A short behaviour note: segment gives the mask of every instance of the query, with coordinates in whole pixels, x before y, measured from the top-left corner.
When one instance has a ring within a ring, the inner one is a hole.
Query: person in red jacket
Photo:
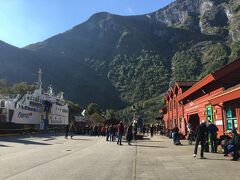
[[[118,132],[118,139],[117,144],[122,145],[122,137],[124,133],[124,126],[122,121],[119,122],[121,123],[119,123],[117,128]]]

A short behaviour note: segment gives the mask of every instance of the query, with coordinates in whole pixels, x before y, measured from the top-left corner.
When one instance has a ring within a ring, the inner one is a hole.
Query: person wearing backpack
[[[213,153],[217,153],[217,133],[218,129],[217,126],[210,121],[208,121],[209,123],[208,127],[208,131],[211,147],[211,152]]]
[[[205,121],[203,120],[199,126],[198,124],[198,126],[195,133],[196,144],[195,145],[194,153],[193,157],[195,158],[197,154],[197,151],[199,143],[201,144],[201,150],[200,159],[206,159],[203,154],[204,152],[205,147],[204,149],[204,147],[207,140],[208,135],[208,131]]]

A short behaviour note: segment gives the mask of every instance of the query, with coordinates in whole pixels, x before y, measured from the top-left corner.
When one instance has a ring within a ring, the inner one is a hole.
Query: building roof
[[[208,84],[213,82],[224,77],[226,77],[231,73],[239,69],[240,69],[240,58],[236,60],[219,69],[212,73],[207,75],[203,79],[199,81],[190,88],[177,98],[177,101],[181,101],[182,100],[190,95]]]
[[[184,91],[188,89],[192,86],[198,82],[196,81],[176,81],[174,84],[174,86],[170,87],[168,91],[165,93],[164,98],[166,100],[173,96],[173,93],[176,93],[176,88],[182,88],[183,90]]]
[[[240,84],[237,85],[226,90],[222,92],[215,96],[211,99],[209,101],[211,105],[215,105],[221,103],[229,101],[236,99],[240,99]]]

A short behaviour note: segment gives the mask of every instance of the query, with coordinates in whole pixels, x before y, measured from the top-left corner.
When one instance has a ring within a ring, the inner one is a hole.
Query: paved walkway
[[[188,145],[186,141],[182,141],[183,145],[181,146],[176,146],[171,143],[171,140],[165,137],[155,137],[149,141],[142,141],[137,143],[136,174],[136,179],[169,179],[194,180],[192,179],[207,180],[221,179],[228,180],[228,179],[235,180],[240,180],[240,161],[236,162],[230,161],[229,158],[224,157],[223,154],[205,153],[205,157],[208,159],[199,159],[199,156],[193,159],[193,151],[194,145]]]
[[[174,146],[169,138],[156,136],[152,139],[146,139],[142,141],[138,141],[129,146],[125,143],[121,146],[117,145],[116,142],[106,142],[104,138],[98,137],[76,136],[73,140],[69,139],[67,140],[62,136],[36,135],[32,137],[0,137],[0,179],[10,179],[25,180],[29,179],[40,180],[72,179],[81,180],[124,180],[173,179],[192,180],[197,179],[201,180],[222,179],[227,179],[235,180],[239,179],[240,165],[240,161],[236,162],[229,161],[230,158],[223,157],[223,154],[215,154],[209,153],[204,155],[209,159],[203,160],[198,158],[194,159],[192,156],[193,152],[193,145],[189,145],[183,140],[183,146]]]

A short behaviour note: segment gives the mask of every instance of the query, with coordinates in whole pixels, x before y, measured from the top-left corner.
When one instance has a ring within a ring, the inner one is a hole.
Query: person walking
[[[109,127],[109,133],[110,141],[113,141],[114,134],[112,133],[114,133],[113,130],[114,132],[113,125],[112,123]]]
[[[133,134],[132,129],[132,127],[133,129],[132,124],[130,124],[127,129],[126,135],[126,139],[128,143],[128,145],[131,145],[131,142],[133,138]]]
[[[211,152],[213,153],[217,153],[217,133],[218,129],[216,125],[210,121],[208,121],[209,123],[208,127],[208,131],[211,147]]]
[[[199,143],[201,144],[201,150],[200,159],[207,159],[204,156],[204,149],[205,143],[207,140],[208,135],[208,131],[205,121],[203,120],[199,126],[198,124],[198,126],[195,133],[196,144],[195,145],[194,153],[193,157],[195,158],[196,157]]]
[[[124,131],[124,126],[122,121],[121,120],[117,127],[117,132],[118,130],[117,134],[118,132],[118,139],[117,144],[122,145],[122,138]]]
[[[134,139],[137,140],[137,123],[134,123]]]
[[[147,126],[143,125],[143,131],[142,129],[143,133],[143,136],[145,136],[146,131],[146,127]]]
[[[153,124],[152,126],[151,124],[150,130],[151,138],[153,138],[154,128]]]
[[[106,125],[106,141],[109,141],[110,131],[110,126]]]
[[[70,135],[71,139],[73,139],[74,129],[75,129],[74,122],[71,122],[69,127]]]
[[[65,128],[65,138],[68,139],[69,129],[69,124],[67,124]]]

